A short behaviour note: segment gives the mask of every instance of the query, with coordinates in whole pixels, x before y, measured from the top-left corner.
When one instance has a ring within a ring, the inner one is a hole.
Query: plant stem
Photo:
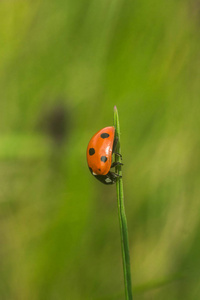
[[[120,175],[120,178],[117,180],[116,185],[117,192],[118,210],[120,228],[121,242],[122,252],[123,266],[124,276],[125,292],[126,300],[132,300],[132,289],[131,280],[130,261],[129,248],[127,223],[125,211],[124,200],[123,186],[122,173],[121,166],[116,166],[115,168],[115,172]],[[115,136],[118,140],[118,142],[116,148],[116,152],[120,153],[121,155],[120,136],[120,131],[119,120],[117,108],[115,105],[114,110],[114,118]],[[121,158],[117,155],[115,155],[115,161],[117,162],[121,162]]]

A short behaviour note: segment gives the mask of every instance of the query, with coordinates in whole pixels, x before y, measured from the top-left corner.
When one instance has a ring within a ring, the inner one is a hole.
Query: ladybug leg
[[[116,173],[112,172],[109,173],[111,173],[113,177],[117,178],[121,178],[122,176]]]
[[[114,152],[112,153],[120,157],[122,161],[122,155],[121,154],[117,152]]]
[[[123,165],[123,163],[119,162],[114,162],[111,164],[111,168],[116,166],[119,165]]]
[[[112,154],[114,154],[118,156],[122,159],[122,155],[120,153],[116,152],[115,152],[118,141],[119,140],[118,137],[115,137],[113,144],[113,147]]]
[[[117,177],[118,178],[121,178],[122,176],[118,174],[113,172],[110,172],[106,175],[115,182],[116,182]]]

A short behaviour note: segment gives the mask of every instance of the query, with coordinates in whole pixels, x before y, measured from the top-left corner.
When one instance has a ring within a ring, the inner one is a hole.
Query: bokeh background
[[[121,129],[121,144],[124,164],[123,171],[126,210],[129,230],[131,265],[134,299],[193,300],[200,299],[200,149],[200,105],[199,101],[200,89],[200,4],[199,0],[165,1],[152,0],[80,1],[1,0],[0,5],[0,228],[0,300],[53,300],[124,299],[122,260],[115,186],[105,186],[91,176],[86,163],[86,147],[91,136],[100,129],[113,124],[113,106],[118,105]]]

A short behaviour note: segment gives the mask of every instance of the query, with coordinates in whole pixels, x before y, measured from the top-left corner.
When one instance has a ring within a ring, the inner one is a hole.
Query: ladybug
[[[112,154],[115,154],[121,157],[121,154],[115,152],[115,150],[118,140],[115,136],[115,127],[110,126],[102,129],[97,132],[91,139],[88,145],[87,150],[87,161],[90,172],[100,181],[105,184],[114,184],[119,176],[119,175],[109,170],[117,165],[124,165],[119,162],[112,162]]]

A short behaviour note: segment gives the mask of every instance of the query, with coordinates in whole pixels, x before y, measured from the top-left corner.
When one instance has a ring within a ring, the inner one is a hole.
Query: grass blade
[[[125,212],[124,199],[123,184],[123,180],[121,176],[116,183],[117,194],[118,210],[120,228],[121,242],[122,252],[123,266],[124,276],[125,292],[126,300],[132,300],[132,288],[131,281],[130,260],[129,250],[128,233],[127,222]],[[120,131],[119,120],[117,108],[115,105],[114,110],[114,120],[115,132],[115,136],[118,140],[116,151],[117,152],[121,154],[120,137]],[[116,166],[115,171],[118,175],[122,176],[122,171],[121,166]],[[115,160],[116,162],[121,161],[121,158],[117,155],[115,155]]]

